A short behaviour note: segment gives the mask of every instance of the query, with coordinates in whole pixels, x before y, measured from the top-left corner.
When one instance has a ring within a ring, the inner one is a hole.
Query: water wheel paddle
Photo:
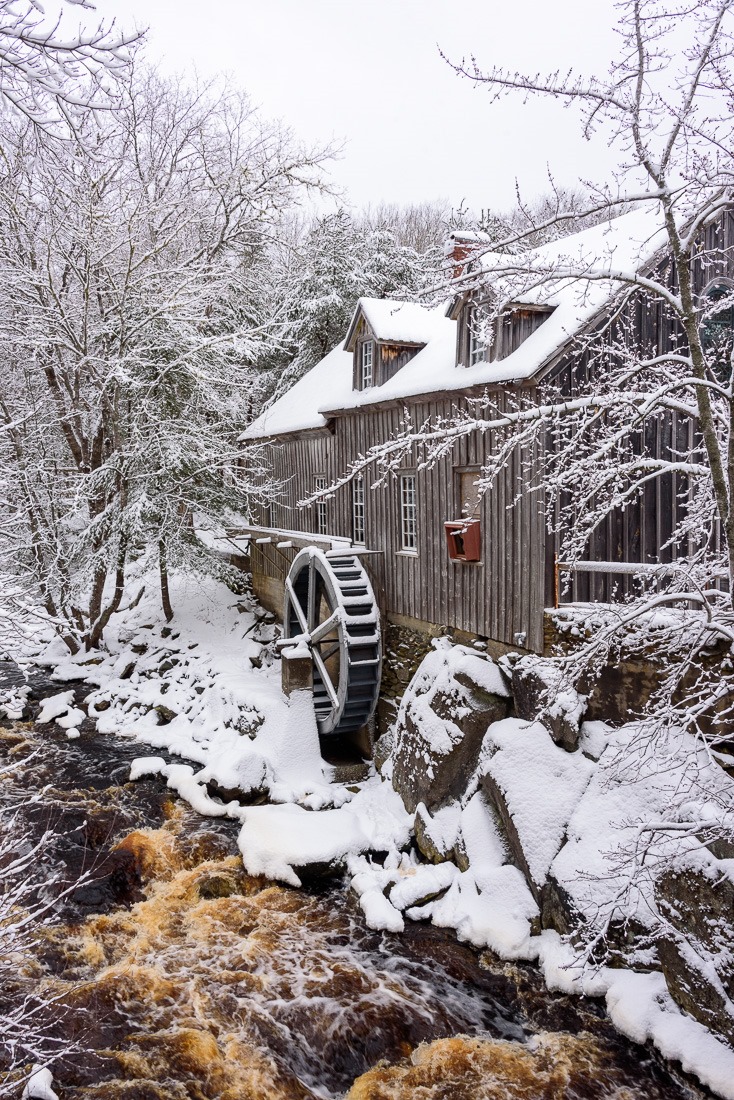
[[[285,582],[284,638],[302,639],[310,650],[313,666],[314,705],[319,733],[323,735],[338,735],[356,731],[366,724],[375,709],[380,683],[381,657],[379,612],[371,585],[358,556],[348,550],[323,552],[311,546],[297,553]]]

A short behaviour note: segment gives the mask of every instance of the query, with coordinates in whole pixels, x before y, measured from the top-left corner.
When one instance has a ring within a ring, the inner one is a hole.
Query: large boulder
[[[414,813],[421,802],[430,814],[462,796],[477,766],[483,739],[489,725],[507,716],[510,703],[508,687],[497,666],[490,660],[462,646],[455,646],[444,638],[434,642],[434,650],[425,657],[402,699],[395,730],[395,744],[392,757],[392,783],[409,813]]]
[[[551,871],[540,891],[540,915],[542,928],[554,930],[561,936],[570,936],[578,929],[583,920],[566,890],[558,881]]]
[[[668,929],[658,942],[658,954],[671,996],[684,1010],[734,1046],[734,882],[725,865],[717,866],[717,861],[713,860],[704,869],[668,870],[656,883],[656,901]]]
[[[455,861],[461,868],[461,860],[456,858],[456,846],[459,839],[461,820],[461,808],[457,802],[440,809],[433,817],[423,804],[419,804],[415,816],[414,827],[415,841],[419,850],[428,861],[435,864],[450,860]]]
[[[528,656],[514,662],[512,670],[512,689],[516,717],[530,722],[539,720],[546,726],[555,742],[567,751],[574,751],[578,746],[581,722],[586,708],[586,697],[578,693],[567,681],[557,663],[553,660],[534,656]]]
[[[495,725],[488,731],[484,747],[481,784],[487,798],[499,817],[510,848],[513,862],[523,871],[535,899],[540,902],[541,892],[552,863],[565,841],[568,822],[582,797],[594,771],[594,764],[580,753],[570,756],[556,745],[543,725],[512,718]]]

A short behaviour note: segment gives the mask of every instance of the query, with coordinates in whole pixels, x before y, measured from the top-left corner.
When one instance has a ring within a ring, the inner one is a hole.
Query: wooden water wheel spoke
[[[312,649],[312,657],[321,678],[322,683],[334,706],[338,708],[339,702],[337,691],[332,683],[330,676],[324,661],[316,649]]]
[[[284,638],[302,638],[310,650],[313,666],[314,705],[319,732],[323,735],[336,735],[356,731],[366,724],[374,710],[379,689],[381,662],[381,645],[378,609],[370,583],[358,556],[347,550],[327,553],[308,546],[295,557],[285,584]]]
[[[309,630],[307,617],[304,613],[289,577],[286,580],[286,586],[287,600],[290,600],[290,605],[304,633],[308,633]],[[293,634],[288,636],[294,636]]]
[[[308,593],[307,610],[308,630],[310,634],[317,625],[318,617],[318,605],[319,603],[317,589],[318,589],[317,574],[313,558],[309,561],[308,576]]]
[[[330,616],[317,626],[310,631],[310,639],[312,644],[318,643],[326,639],[326,636],[337,626],[341,619],[341,608],[337,608]]]

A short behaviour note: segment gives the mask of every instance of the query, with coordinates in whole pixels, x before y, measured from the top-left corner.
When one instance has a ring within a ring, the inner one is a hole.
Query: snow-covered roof
[[[336,347],[269,408],[264,411],[244,432],[240,438],[244,440],[261,438],[303,430],[322,428],[326,425],[326,419],[318,410],[326,404],[342,403],[348,400],[352,389],[352,377],[353,355],[344,351],[344,343]]]
[[[414,345],[425,345],[439,332],[445,312],[444,308],[432,309],[416,303],[362,297],[358,301],[353,318],[345,340],[345,348],[352,350],[357,327],[360,317],[364,317],[375,338],[379,342]]]
[[[441,392],[454,391],[531,378],[546,365],[607,306],[620,289],[619,277],[645,269],[667,244],[657,202],[519,256],[484,253],[479,260],[492,296],[500,302],[553,307],[547,319],[506,358],[465,367],[456,364],[456,322],[446,317],[443,306],[432,310],[412,303],[403,304],[388,300],[361,299],[350,332],[362,310],[378,340],[426,344],[412,359],[384,384],[357,391],[352,388],[353,357],[340,345],[249,427],[242,438],[251,439],[325,426],[328,413]]]
[[[477,262],[494,294],[507,301],[561,307],[568,316],[569,328],[573,325],[579,311],[587,312],[586,305],[600,310],[618,289],[620,275],[633,275],[649,264],[667,241],[658,202],[652,202],[642,207],[569,236],[560,238],[526,253],[514,256],[487,251],[481,254]]]

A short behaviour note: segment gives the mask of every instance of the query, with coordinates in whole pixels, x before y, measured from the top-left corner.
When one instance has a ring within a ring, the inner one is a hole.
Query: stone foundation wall
[[[456,644],[472,647],[496,659],[508,652],[523,652],[501,643],[496,643],[482,636],[471,634],[458,629],[400,616],[389,615],[382,623],[384,639],[383,646],[383,663],[380,695],[375,720],[375,735],[380,738],[394,722],[404,692],[427,653],[431,652],[433,640],[438,637],[448,637]]]
[[[440,628],[430,628],[430,624],[420,624],[430,629],[419,629],[417,623],[413,625],[389,620],[383,623],[383,662],[380,694],[375,719],[375,731],[377,738],[384,734],[396,718],[401,698],[423,659],[430,650],[433,638],[439,636]]]
[[[253,590],[260,604],[276,616],[279,622],[282,622],[285,590],[283,582],[277,579],[253,570],[252,577]]]
[[[620,724],[628,721],[631,714],[638,712],[645,706],[660,680],[660,669],[654,661],[643,659],[636,655],[605,667],[590,693],[585,714],[585,720],[602,720]],[[544,619],[544,656],[556,656],[570,653],[577,647],[581,639],[564,620],[563,609],[559,612],[546,611]]]
[[[604,668],[596,681],[586,686],[581,682],[578,689],[588,696],[584,717],[585,721],[599,720],[622,725],[643,710],[660,684],[666,668],[654,654],[625,653],[623,647],[615,660]],[[562,607],[555,611],[546,610],[544,620],[544,656],[556,656],[571,653],[582,641],[571,606],[564,612]],[[721,668],[722,676],[732,674],[721,664],[727,648],[723,643],[719,648],[698,656],[699,663],[711,667]],[[681,684],[680,692],[683,697],[687,689],[695,686],[698,673],[694,668]]]

